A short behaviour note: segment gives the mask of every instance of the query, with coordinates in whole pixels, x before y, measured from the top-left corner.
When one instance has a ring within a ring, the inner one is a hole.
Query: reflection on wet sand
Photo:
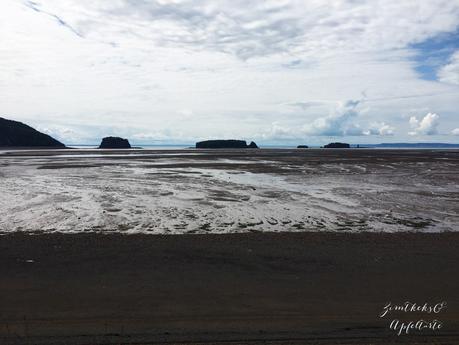
[[[164,234],[169,233],[226,233],[256,231],[446,231],[458,231],[459,152],[455,150],[297,150],[263,149],[259,150],[106,150],[102,153],[96,150],[22,151],[4,152],[0,157],[1,210],[0,230],[4,232],[18,231],[73,232],[91,231]]]

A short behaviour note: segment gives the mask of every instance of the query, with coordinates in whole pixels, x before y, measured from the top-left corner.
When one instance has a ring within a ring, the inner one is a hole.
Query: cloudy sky
[[[127,136],[133,143],[193,143],[198,139],[223,138],[241,138],[265,144],[321,144],[334,140],[361,143],[423,141],[459,142],[459,0],[281,0],[269,1],[112,0],[0,0],[0,116],[25,122],[70,144],[98,143],[103,135]]]

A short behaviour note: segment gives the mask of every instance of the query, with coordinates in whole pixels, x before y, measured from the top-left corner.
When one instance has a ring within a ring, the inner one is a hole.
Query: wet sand
[[[377,232],[420,231],[426,232],[459,231],[459,150],[443,150],[311,149],[305,150],[269,149],[247,150],[70,150],[0,151],[0,188],[3,197],[0,201],[0,232],[26,231],[31,232],[110,232],[164,234],[215,233],[319,231]]]
[[[375,234],[327,233],[257,233],[214,235],[175,235],[163,236],[139,235],[65,234],[28,235],[19,233],[0,236],[0,344],[6,344],[217,344],[459,344],[459,252],[457,248],[459,233],[425,234],[421,233]],[[438,314],[392,314],[383,318],[378,317],[387,301],[398,303],[409,301],[420,304],[447,301],[447,310]],[[436,332],[413,332],[415,336],[397,336],[388,328],[392,318],[404,320],[439,319],[444,327]]]

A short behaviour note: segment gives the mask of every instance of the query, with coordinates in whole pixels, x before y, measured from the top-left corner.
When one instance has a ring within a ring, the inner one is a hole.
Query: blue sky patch
[[[448,63],[450,56],[453,54],[455,50],[459,49],[459,30],[457,30],[453,33],[445,33],[419,43],[413,45],[410,47],[419,51],[415,58],[416,64],[415,70],[419,73],[423,80],[437,80],[437,70],[442,66]]]

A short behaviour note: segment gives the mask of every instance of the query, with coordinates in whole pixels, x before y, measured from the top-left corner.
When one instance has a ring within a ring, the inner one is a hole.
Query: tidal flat
[[[459,152],[454,150],[334,150],[322,149],[300,150],[274,149],[240,150],[70,150],[0,151],[0,273],[1,279],[0,344],[32,344],[78,345],[97,344],[266,344],[457,344],[459,337],[459,284],[457,243],[459,239]],[[398,305],[405,303],[427,304],[446,303],[445,311],[438,314],[392,312],[380,317],[389,302]],[[394,319],[403,324],[420,320],[441,323],[441,329],[414,330],[399,336],[392,326]]]
[[[168,234],[264,232],[299,232],[303,231],[390,232],[410,231],[425,232],[459,231],[459,150],[308,149],[304,150],[290,149],[200,150],[194,149],[160,150],[142,149],[120,150],[70,149],[66,150],[0,151],[0,188],[2,195],[0,202],[0,232],[52,232],[75,233],[82,232]]]

